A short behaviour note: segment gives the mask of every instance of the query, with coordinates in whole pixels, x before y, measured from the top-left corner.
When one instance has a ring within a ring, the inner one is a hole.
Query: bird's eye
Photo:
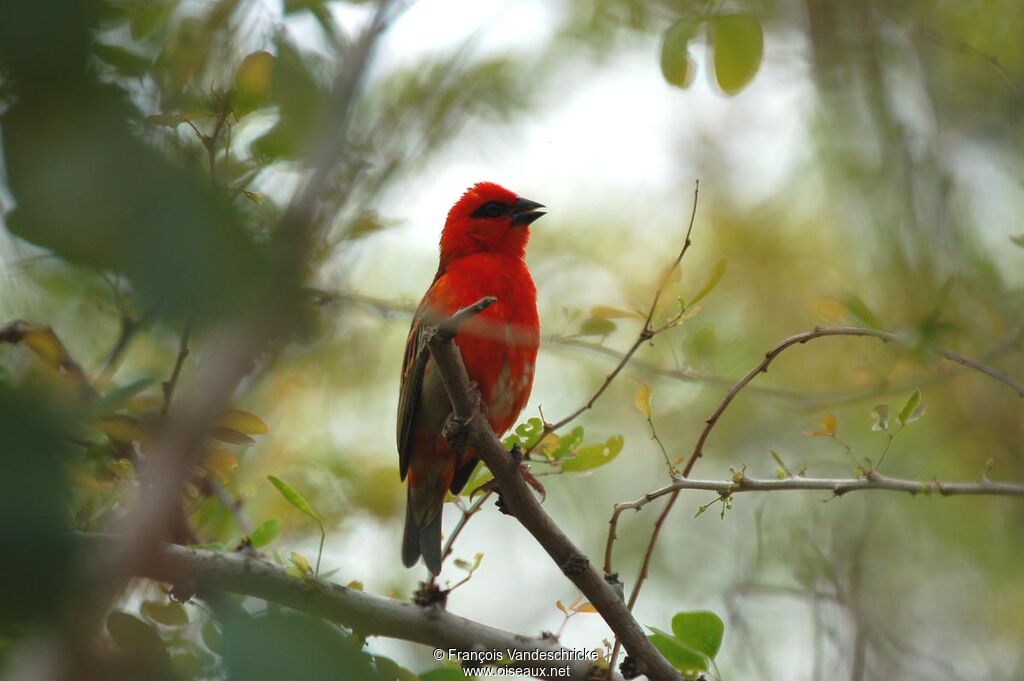
[[[473,216],[475,217],[496,218],[506,213],[508,208],[505,204],[497,201],[491,201],[486,203],[474,212]]]

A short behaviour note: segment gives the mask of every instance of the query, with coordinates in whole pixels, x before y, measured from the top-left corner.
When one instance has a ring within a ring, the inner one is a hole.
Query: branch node
[[[580,554],[572,554],[558,566],[566,576],[571,578],[581,576],[588,568],[590,563],[588,558]]]
[[[442,609],[446,608],[448,596],[449,592],[441,589],[438,585],[431,581],[427,582],[421,582],[418,589],[414,594],[413,601],[416,605],[425,608],[430,608],[438,605]]]

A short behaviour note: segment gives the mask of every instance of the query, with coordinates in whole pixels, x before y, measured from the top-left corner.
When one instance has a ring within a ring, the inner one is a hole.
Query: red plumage
[[[496,184],[483,182],[472,186],[450,210],[441,236],[439,268],[433,282],[418,307],[408,336],[402,373],[397,432],[401,477],[408,480],[406,523],[402,549],[403,563],[411,568],[422,555],[428,568],[437,575],[441,568],[441,516],[446,491],[459,492],[478,461],[470,448],[460,455],[446,443],[442,430],[452,408],[429,353],[420,353],[423,327],[489,295],[498,301],[462,326],[455,340],[471,379],[478,385],[486,418],[499,437],[515,423],[531,392],[539,335],[535,287],[524,260],[530,224],[541,216],[541,204],[522,198]]]

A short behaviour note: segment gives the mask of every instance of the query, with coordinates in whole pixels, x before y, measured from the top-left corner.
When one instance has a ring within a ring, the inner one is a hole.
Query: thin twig
[[[170,378],[162,384],[164,400],[161,410],[161,414],[165,416],[169,413],[174,394],[177,386],[184,363],[190,353],[191,326],[193,326],[190,319],[185,322],[179,344],[179,348]]]
[[[567,425],[592,408],[630,361],[641,346],[657,335],[673,327],[682,317],[682,310],[675,318],[656,328],[652,324],[663,293],[674,272],[676,271],[692,244],[691,236],[695,220],[699,196],[699,179],[695,183],[691,213],[683,245],[677,256],[669,268],[667,268],[659,284],[645,318],[643,326],[635,341],[623,355],[621,359],[590,398],[579,408],[555,423],[545,423],[541,436],[525,454],[527,458],[546,437]]]
[[[491,490],[487,490],[469,508],[465,509],[458,523],[446,541],[442,551],[441,557],[442,563],[451,555],[454,549],[455,542],[465,529],[471,519],[481,510],[483,506],[493,493]]]

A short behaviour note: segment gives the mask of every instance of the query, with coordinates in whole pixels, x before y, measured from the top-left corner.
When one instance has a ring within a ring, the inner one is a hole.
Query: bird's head
[[[442,233],[440,246],[442,261],[482,252],[490,252],[522,258],[525,254],[526,245],[529,237],[529,225],[546,213],[536,209],[543,208],[541,204],[521,197],[495,183],[481,182],[469,188],[450,210]]]

